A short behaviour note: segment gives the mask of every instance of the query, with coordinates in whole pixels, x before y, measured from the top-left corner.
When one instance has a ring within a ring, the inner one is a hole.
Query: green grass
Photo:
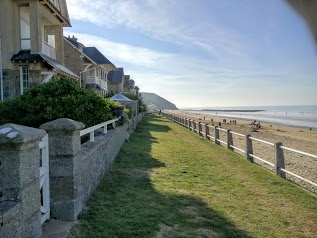
[[[69,237],[166,237],[317,237],[317,197],[278,177],[261,167],[247,161],[242,157],[222,147],[217,146],[194,133],[162,117],[147,114],[129,140],[122,148],[114,164],[112,172],[106,176],[92,197],[87,208],[80,216],[79,223],[74,226]]]

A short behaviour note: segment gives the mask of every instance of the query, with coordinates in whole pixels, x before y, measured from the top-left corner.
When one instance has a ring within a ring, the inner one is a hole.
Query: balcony
[[[42,53],[54,59],[56,59],[56,51],[54,47],[50,46],[47,42],[43,41],[42,42]]]
[[[92,85],[99,87],[104,90],[108,89],[107,88],[107,84],[106,81],[103,80],[98,77],[91,76],[87,76],[85,77],[84,78],[85,86]]]

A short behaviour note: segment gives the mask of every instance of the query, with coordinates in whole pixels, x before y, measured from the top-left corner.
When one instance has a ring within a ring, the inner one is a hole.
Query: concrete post
[[[51,209],[52,217],[62,220],[70,221],[74,221],[77,217],[82,208],[80,201],[80,194],[77,184],[80,180],[78,177],[79,172],[78,172],[80,164],[79,157],[75,155],[80,151],[81,147],[80,130],[84,129],[84,124],[70,119],[62,118],[44,124],[40,126],[41,129],[45,129],[49,135],[50,172],[50,183],[51,205]]]
[[[249,155],[252,154],[253,154],[252,140],[250,139],[251,135],[247,134],[246,136],[245,134],[245,144],[246,148],[245,151],[245,155],[246,159],[252,162],[253,162],[253,158]]]
[[[214,132],[215,144],[220,145],[220,142],[218,141],[219,139],[219,133],[218,126],[214,126]]]
[[[0,218],[1,222],[0,233],[0,237],[41,237],[42,233],[41,222],[41,214],[40,210],[41,204],[39,174],[40,176],[40,153],[39,142],[46,134],[44,130],[37,129],[13,124],[0,125],[0,209],[2,212]]]
[[[228,130],[227,131],[227,149],[228,149],[233,151],[234,149],[230,146],[233,145],[233,139],[232,134],[230,129]]]
[[[209,136],[210,134],[210,132],[208,124],[205,124],[205,138],[208,140],[210,140]]]
[[[198,124],[198,133],[201,137],[202,133],[202,126],[200,121]]]
[[[278,143],[275,143],[276,156],[275,167],[275,171],[277,175],[281,177],[286,178],[286,176],[285,172],[284,172],[279,169],[285,169],[285,165],[283,149],[281,148],[280,148],[283,144],[280,142],[276,142]]]

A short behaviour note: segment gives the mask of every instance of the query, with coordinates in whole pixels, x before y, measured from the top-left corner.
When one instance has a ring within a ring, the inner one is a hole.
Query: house
[[[1,99],[11,98],[22,94],[27,89],[44,82],[47,82],[53,78],[57,79],[65,76],[70,78],[77,79],[80,77],[64,66],[63,27],[71,27],[66,2],[66,0],[0,0],[0,34],[1,38],[0,42],[1,46],[0,57],[0,77]]]
[[[124,76],[124,72],[123,68],[119,68],[116,70],[110,71],[108,77],[108,84],[109,92],[112,94],[122,93],[123,91]]]
[[[134,95],[137,95],[135,87],[135,81],[132,79],[130,79],[130,75],[124,75],[124,82],[123,89],[124,93],[130,93]]]
[[[70,37],[64,37],[64,44],[65,66],[66,66],[75,73],[80,76],[81,82],[82,87],[88,88],[94,90],[98,95],[105,96],[109,90],[108,88],[107,81],[109,71],[116,69],[115,65],[108,60],[97,48],[93,47],[86,47],[81,43],[74,36]]]

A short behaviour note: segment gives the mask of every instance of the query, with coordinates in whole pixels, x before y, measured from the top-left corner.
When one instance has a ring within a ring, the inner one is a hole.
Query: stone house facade
[[[71,70],[75,73],[80,76],[81,87],[92,89],[99,95],[105,97],[109,90],[107,82],[108,80],[108,75],[110,71],[116,69],[115,65],[108,60],[97,48],[93,47],[85,47],[82,43],[78,42],[77,38],[68,36],[70,37],[64,37],[64,56],[65,66]]]
[[[66,2],[66,0],[0,0],[0,42],[1,46],[0,57],[0,88],[1,100],[14,97],[23,94],[24,91],[40,83],[47,82],[52,79],[57,79],[65,76],[74,79],[79,79],[77,75],[63,65],[64,59],[63,32],[63,27],[71,27]]]

